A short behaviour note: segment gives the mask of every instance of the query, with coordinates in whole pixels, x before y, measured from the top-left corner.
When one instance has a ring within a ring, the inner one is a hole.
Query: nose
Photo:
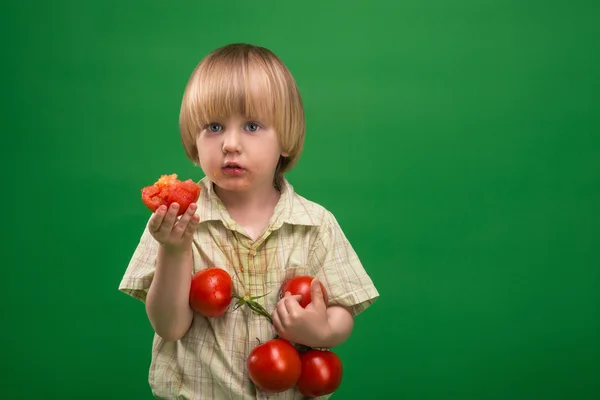
[[[241,138],[239,133],[234,130],[228,130],[222,135],[223,139],[223,143],[222,148],[224,153],[239,153],[241,150]]]

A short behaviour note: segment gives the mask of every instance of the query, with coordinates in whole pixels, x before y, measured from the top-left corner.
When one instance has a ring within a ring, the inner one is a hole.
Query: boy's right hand
[[[199,216],[195,214],[197,207],[196,203],[190,204],[185,213],[178,219],[177,212],[179,208],[179,204],[173,202],[168,209],[164,205],[159,207],[149,220],[148,227],[149,232],[160,245],[167,251],[171,253],[182,252],[189,248],[192,241],[193,235],[199,223]]]

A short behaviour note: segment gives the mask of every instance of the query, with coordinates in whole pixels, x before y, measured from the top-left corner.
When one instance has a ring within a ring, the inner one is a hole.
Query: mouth
[[[230,168],[239,169],[243,169],[238,163],[232,162],[226,162],[223,168]]]
[[[223,173],[227,175],[239,175],[243,173],[244,172],[244,168],[239,164],[234,162],[227,162],[222,168]]]

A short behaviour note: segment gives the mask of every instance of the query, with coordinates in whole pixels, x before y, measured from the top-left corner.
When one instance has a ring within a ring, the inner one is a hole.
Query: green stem
[[[233,298],[237,299],[235,310],[242,306],[246,305],[254,312],[267,318],[272,325],[273,322],[272,317],[261,304],[255,301],[257,299],[267,295],[253,297],[248,295],[242,297],[237,295],[233,295]],[[298,351],[303,352],[311,349],[312,348],[305,345],[299,344],[295,344]],[[279,335],[275,333],[274,339],[278,339]]]
[[[239,300],[237,301],[235,309],[239,308],[245,304],[253,311],[260,315],[265,316],[272,324],[273,322],[271,316],[262,305],[255,301],[257,299],[266,296],[266,295],[256,297],[248,296],[249,295],[242,297],[235,295],[233,297]]]
[[[259,304],[254,302],[248,302],[248,306],[254,311],[259,314],[264,316],[271,322],[269,323],[273,323],[271,315]]]

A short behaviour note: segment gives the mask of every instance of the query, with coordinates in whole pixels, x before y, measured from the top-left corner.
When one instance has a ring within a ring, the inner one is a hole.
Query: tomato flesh
[[[249,355],[247,362],[248,373],[250,378],[257,388],[267,393],[279,393],[293,388],[297,383],[301,373],[301,366],[300,355],[294,346],[288,341],[281,339],[272,339],[254,348]]]
[[[303,276],[295,276],[289,279],[282,285],[281,292],[282,297],[286,292],[290,292],[293,295],[302,295],[302,298],[300,302],[301,307],[305,308],[312,301],[311,294],[311,283],[314,277],[310,276],[301,275]],[[328,302],[328,295],[324,285],[320,282],[321,287],[326,306]]]
[[[162,175],[153,185],[142,188],[142,199],[145,205],[154,213],[162,204],[168,207],[174,202],[179,203],[179,207],[177,215],[182,215],[186,210],[190,204],[197,201],[199,197],[200,189],[199,185],[194,182],[190,179],[182,181],[177,178],[177,174],[172,174],[168,175]]]
[[[211,267],[198,271],[193,275],[190,288],[189,301],[192,309],[202,315],[208,317],[220,317],[226,312],[232,300],[233,290],[232,280],[230,274],[226,271],[217,267]]]
[[[341,384],[343,375],[343,366],[340,358],[334,352],[327,350],[324,351],[320,350],[313,349],[300,353],[301,365],[301,374],[296,386],[301,393],[305,396],[312,397],[316,397],[331,394],[337,390]]]

